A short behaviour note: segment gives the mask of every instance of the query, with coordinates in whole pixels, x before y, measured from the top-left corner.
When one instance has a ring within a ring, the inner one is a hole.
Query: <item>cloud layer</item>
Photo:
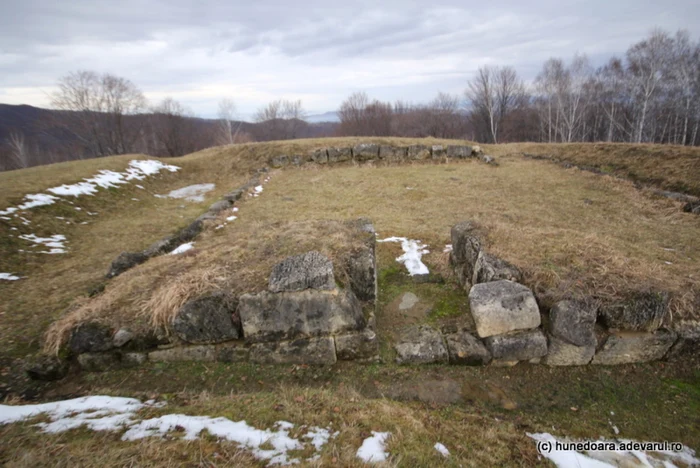
[[[456,1],[409,2],[405,1],[358,1],[334,2],[313,0],[240,2],[138,1],[73,0],[69,3],[31,0],[4,4],[0,22],[0,102],[46,106],[57,79],[70,71],[86,69],[117,74],[136,82],[152,101],[171,95],[204,116],[215,116],[218,99],[231,96],[244,116],[275,98],[302,99],[306,108],[314,113],[334,109],[351,91],[364,90],[379,99],[424,102],[440,91],[460,93],[477,68],[489,64],[514,65],[525,79],[534,77],[543,61],[551,56],[570,57],[576,52],[586,53],[598,64],[644,37],[654,26],[672,31],[685,27],[696,39],[700,30],[700,3],[695,0],[678,0],[651,3],[625,0],[561,1],[541,0],[536,3],[511,0],[493,3]]]

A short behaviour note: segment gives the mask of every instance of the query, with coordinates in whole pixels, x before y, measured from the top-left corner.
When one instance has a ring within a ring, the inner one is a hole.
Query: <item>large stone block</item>
[[[27,362],[26,369],[27,375],[32,379],[36,380],[49,381],[60,380],[68,374],[70,366],[68,361],[55,356],[41,355]]]
[[[611,329],[635,331],[653,331],[659,328],[668,310],[669,297],[668,293],[650,292],[636,293],[624,301],[616,304],[606,305],[601,308],[600,313],[606,326]]]
[[[490,352],[494,360],[505,361],[518,361],[529,360],[539,358],[547,354],[547,340],[543,333],[539,330],[531,330],[527,331],[504,335],[490,336],[484,340],[486,347]]]
[[[270,158],[269,163],[271,167],[276,168],[280,168],[286,166],[290,164],[290,157],[286,155],[279,155],[281,156],[277,156]]]
[[[349,334],[339,335],[335,337],[335,342],[337,357],[340,360],[366,360],[378,357],[378,340],[374,331],[367,329],[361,332]]]
[[[431,148],[431,154],[433,159],[438,159],[446,156],[446,150],[444,146],[440,145],[433,145]]]
[[[431,149],[424,145],[412,145],[407,148],[407,158],[410,160],[419,160],[430,159],[431,155],[430,150]]]
[[[343,162],[352,160],[352,149],[348,147],[342,148],[328,148],[327,152],[328,158],[329,163]]]
[[[379,155],[379,146],[375,144],[363,143],[364,144],[359,144],[353,147],[353,156],[355,160],[360,162],[370,160],[377,159]]]
[[[233,204],[233,202],[229,200],[225,199],[216,202],[211,205],[208,210],[211,213],[217,214],[225,210],[230,208]]]
[[[175,333],[182,340],[192,344],[213,343],[234,340],[240,338],[240,320],[236,311],[237,303],[236,298],[227,293],[218,291],[189,301],[183,305],[174,318],[172,326]]]
[[[417,364],[440,363],[447,363],[449,358],[448,352],[440,332],[426,325],[416,325],[403,330],[395,347],[397,354],[396,362],[399,364]]]
[[[472,153],[472,147],[463,145],[448,145],[447,148],[447,156],[453,158],[467,158],[471,157]]]
[[[531,329],[539,326],[541,322],[539,310],[536,300],[531,290],[520,284],[505,280],[477,284],[472,287],[469,293],[469,299],[471,312],[475,322],[478,335],[482,338],[507,333],[511,331]]]
[[[591,301],[584,301],[564,300],[557,303],[551,308],[549,316],[549,331],[553,336],[570,344],[581,347],[596,347],[597,341],[594,331],[597,313],[595,304]]]
[[[405,147],[397,147],[385,145],[379,146],[379,158],[388,161],[398,162],[406,159],[406,151],[407,151]]]
[[[574,345],[548,334],[548,354],[544,357],[542,362],[547,365],[554,366],[570,366],[585,365],[591,362],[596,350],[595,345],[579,346]]]
[[[463,330],[457,333],[449,334],[445,335],[445,339],[449,355],[449,360],[451,364],[471,365],[487,365],[491,360],[491,354],[479,339],[466,331]]]
[[[451,261],[459,280],[460,284],[464,286],[470,283],[473,278],[474,267],[481,249],[481,243],[476,231],[477,229],[475,224],[469,221],[464,221],[454,225],[451,229],[451,240],[452,244]]]
[[[350,280],[350,286],[352,290],[358,298],[363,301],[372,301],[376,300],[377,289],[376,266],[376,260],[374,242],[364,247],[355,252],[348,258],[347,269]]]
[[[103,352],[112,349],[114,346],[112,338],[112,331],[108,326],[93,322],[87,322],[79,325],[72,330],[69,342],[69,350],[76,354]]]
[[[663,358],[677,339],[677,334],[669,330],[660,329],[652,333],[632,332],[623,332],[610,335],[602,346],[598,351],[592,360],[592,364],[610,365],[645,362],[657,360]]]
[[[113,278],[130,269],[138,265],[147,261],[149,257],[145,252],[121,252],[111,264],[108,272],[106,275],[107,278]]]
[[[363,329],[366,325],[360,302],[350,290],[319,291],[315,290],[304,290],[306,291],[277,293],[263,292],[256,295],[246,294],[240,297],[238,312],[242,322],[243,334],[247,342],[255,342],[281,340],[341,333]]]
[[[298,364],[321,365],[332,365],[337,361],[333,337],[327,337],[309,338],[300,339],[289,341],[262,343],[254,344],[250,350],[250,362],[262,364]]]
[[[304,254],[289,257],[283,261],[274,266],[269,279],[269,285],[268,289],[272,292],[293,291],[299,291],[307,289],[332,290],[336,288],[333,272],[333,266],[331,261],[324,255],[316,251],[312,251]]]
[[[507,280],[517,282],[522,281],[522,274],[517,267],[502,259],[494,255],[480,251],[474,266],[474,270],[471,282],[473,284],[483,283],[500,280]]]
[[[77,359],[81,369],[86,372],[102,372],[114,369],[120,367],[120,357],[118,354],[109,352],[103,353],[84,353],[79,355]]]
[[[167,362],[194,361],[213,362],[217,360],[217,353],[215,345],[194,345],[190,346],[178,346],[166,349],[162,349],[154,351],[148,353],[148,360],[156,362]]]
[[[319,164],[324,164],[328,163],[328,157],[327,150],[325,149],[318,149],[320,150],[313,151],[310,156],[311,160],[316,163]]]

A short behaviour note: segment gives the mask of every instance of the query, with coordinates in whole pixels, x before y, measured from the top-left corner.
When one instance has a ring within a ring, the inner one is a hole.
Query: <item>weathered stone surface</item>
[[[289,341],[262,343],[254,344],[250,350],[250,362],[262,364],[297,364],[320,365],[331,365],[337,362],[333,337],[319,337],[317,338],[306,338]]]
[[[108,278],[112,278],[117,276],[131,268],[147,261],[149,256],[142,252],[121,252],[112,263],[106,276]]]
[[[202,220],[197,219],[178,233],[177,237],[179,241],[177,245],[188,242],[194,239],[202,230],[204,226]]]
[[[339,335],[335,337],[335,342],[337,359],[342,360],[364,360],[376,358],[378,355],[378,340],[374,331],[367,329],[361,332],[349,334]]]
[[[600,310],[600,314],[604,322],[608,328],[613,329],[635,331],[653,331],[659,328],[668,310],[669,297],[668,293],[650,292],[644,292],[635,294],[625,301],[616,304],[608,305],[604,305]]]
[[[444,146],[440,145],[433,145],[431,148],[431,154],[433,159],[441,158],[442,157],[446,156],[446,150]]]
[[[272,292],[297,291],[308,289],[331,290],[336,288],[332,262],[324,255],[316,251],[312,251],[304,254],[289,257],[274,266],[270,276],[268,289]]]
[[[113,348],[112,335],[110,328],[104,325],[93,322],[87,322],[80,325],[72,331],[69,343],[69,347],[72,352],[76,354],[80,354],[90,352],[101,352],[109,350]]]
[[[476,225],[469,221],[464,221],[452,226],[451,231],[452,251],[450,255],[451,262],[458,277],[460,284],[465,286],[470,283],[473,277],[474,267],[481,249],[481,245],[480,240],[476,233]]]
[[[597,313],[595,304],[591,301],[584,301],[564,300],[557,303],[551,308],[549,316],[549,331],[553,336],[570,344],[581,347],[596,347],[597,341],[594,328],[595,328],[596,317]]]
[[[42,356],[38,356],[26,365],[26,373],[31,379],[45,381],[52,381],[59,380],[66,376],[69,370],[70,366],[68,361],[59,358],[55,356]]]
[[[143,254],[150,258],[171,251],[176,248],[179,242],[178,235],[168,236],[153,243],[148,248],[143,251]]]
[[[471,365],[487,365],[491,360],[491,354],[479,339],[466,331],[463,330],[457,333],[445,335],[445,339],[449,355],[449,360],[451,364]]]
[[[316,163],[319,164],[324,164],[328,163],[328,155],[326,149],[322,149],[314,151],[311,154],[311,160]]]
[[[350,280],[350,287],[357,297],[362,301],[375,301],[377,292],[376,263],[375,249],[373,244],[372,246],[367,246],[353,253],[348,259],[347,266],[347,270]]]
[[[147,353],[130,352],[122,354],[121,359],[121,365],[124,367],[137,367],[144,364],[148,359]]]
[[[449,358],[447,349],[440,332],[426,325],[417,325],[406,328],[402,331],[398,341],[395,345],[395,349],[397,353],[396,362],[399,364],[416,364],[439,363],[447,363]]]
[[[485,163],[488,164],[496,166],[498,165],[497,161],[492,157],[488,155],[482,154],[480,155],[479,156],[480,160]]]
[[[214,203],[209,207],[208,211],[212,213],[218,213],[231,207],[233,203],[231,201],[227,200],[221,200]]]
[[[237,303],[235,297],[225,292],[218,291],[191,300],[183,305],[175,317],[172,324],[173,330],[178,337],[186,342],[195,344],[210,343],[217,343],[240,338],[240,320],[236,311]]]
[[[304,162],[302,157],[298,155],[294,155],[291,159],[291,164],[295,166],[299,166],[303,164],[303,162]]]
[[[475,146],[472,146],[472,152],[474,155],[478,155],[482,153],[483,152],[481,147],[477,145],[473,145]]]
[[[407,158],[411,160],[420,160],[429,159],[431,156],[430,150],[427,146],[421,145],[413,145],[408,147],[407,152]]]
[[[206,212],[196,218],[196,222],[200,222],[203,223],[204,221],[213,220],[217,218],[216,214],[210,212]]]
[[[215,359],[220,362],[232,363],[235,362],[244,362],[248,360],[249,352],[248,348],[239,344],[231,344],[225,343],[217,346],[215,352]]]
[[[472,287],[469,293],[469,299],[471,312],[475,322],[478,335],[482,338],[505,333],[512,331],[530,329],[538,327],[541,321],[538,305],[532,291],[523,285],[506,280],[477,284]]]
[[[353,147],[353,157],[355,160],[360,162],[370,160],[377,159],[379,155],[379,146],[375,144],[363,143],[364,144],[359,144]]]
[[[500,280],[507,280],[517,282],[522,281],[522,273],[517,267],[502,259],[492,254],[487,253],[482,250],[479,253],[476,261],[474,265],[474,270],[471,283],[474,284],[483,283]]]
[[[595,345],[581,346],[576,346],[551,335],[548,335],[548,354],[544,357],[542,362],[547,365],[554,366],[570,366],[585,365],[591,362],[596,350]]]
[[[120,366],[120,358],[119,354],[106,352],[104,353],[83,353],[78,356],[78,362],[82,370],[88,372],[102,372],[117,368]]]
[[[519,361],[528,360],[541,357],[547,355],[547,339],[539,329],[521,332],[504,335],[490,336],[484,340],[486,347],[492,355],[494,360],[507,361]]]
[[[276,293],[263,292],[256,295],[246,294],[240,297],[238,311],[240,315],[245,339],[250,342],[271,341],[334,334],[364,329],[366,323],[360,303],[350,290],[319,291],[315,290],[303,290],[305,291]]]
[[[277,156],[270,158],[269,163],[273,168],[280,168],[286,166],[290,164],[290,160],[289,156],[285,155],[279,155],[281,156]]]
[[[190,361],[207,361],[211,362],[216,361],[217,355],[217,351],[215,345],[193,345],[191,346],[178,346],[170,348],[153,351],[148,353],[148,360],[156,362],[167,362]]]
[[[407,149],[404,147],[397,147],[391,146],[383,145],[379,147],[379,158],[388,161],[392,161],[397,162],[402,161],[406,159],[406,155]]]
[[[121,347],[131,341],[134,336],[132,332],[127,329],[123,328],[117,331],[112,338],[114,347]]]
[[[471,157],[472,153],[472,146],[454,145],[448,145],[447,148],[447,156],[453,158],[466,158]]]
[[[352,149],[348,147],[340,148],[336,148],[328,148],[328,161],[331,163],[341,162],[348,161],[352,160]]]
[[[610,335],[602,346],[598,351],[592,360],[592,364],[610,365],[645,362],[662,359],[677,339],[677,334],[669,330],[660,329],[652,333],[632,332],[623,332]]]
[[[685,204],[683,208],[684,212],[696,214],[700,214],[700,200],[696,201],[690,201]]]
[[[227,194],[222,197],[223,199],[228,200],[232,202],[238,201],[242,196],[244,192],[245,191],[241,189],[237,189]]]

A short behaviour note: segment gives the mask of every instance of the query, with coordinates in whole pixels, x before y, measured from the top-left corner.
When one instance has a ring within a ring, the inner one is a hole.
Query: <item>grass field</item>
[[[306,153],[314,149],[370,141],[389,144],[463,144],[448,141],[362,138],[263,143],[214,148],[166,162],[183,169],[142,180],[143,190],[132,184],[28,212],[29,225],[0,219],[0,270],[27,277],[15,282],[0,282],[0,364],[4,378],[22,370],[16,359],[38,352],[51,323],[62,316],[67,322],[95,317],[116,325],[152,326],[152,317],[142,312],[149,299],[172,308],[190,294],[221,286],[240,292],[263,290],[272,265],[287,256],[317,248],[332,257],[342,283],[342,258],[353,246],[341,222],[362,216],[372,219],[380,237],[403,236],[423,241],[431,250],[422,260],[445,281],[440,284],[413,284],[394,260],[401,250],[397,244],[378,244],[380,287],[378,319],[384,365],[341,365],[323,369],[212,364],[149,364],[137,370],[75,375],[40,390],[42,399],[101,393],[169,400],[168,412],[221,415],[263,427],[283,418],[297,424],[338,424],[342,435],[327,447],[317,465],[360,466],[353,453],[370,430],[391,431],[392,466],[433,466],[444,461],[431,446],[440,439],[453,454],[447,466],[534,466],[543,463],[525,432],[546,431],[580,437],[611,436],[610,411],[625,437],[650,440],[676,440],[700,449],[700,374],[695,360],[614,368],[554,369],[536,366],[472,369],[439,366],[417,369],[392,365],[391,331],[402,324],[382,310],[402,292],[410,290],[434,303],[431,323],[465,315],[467,294],[458,287],[443,252],[452,225],[466,219],[478,222],[488,250],[523,268],[526,282],[547,304],[570,294],[613,299],[635,290],[661,289],[673,292],[671,321],[698,320],[700,297],[700,217],[681,212],[679,203],[638,190],[631,182],[523,158],[520,153],[556,154],[578,164],[615,167],[610,173],[634,172],[636,180],[655,181],[659,187],[693,193],[700,183],[696,149],[668,148],[669,162],[662,158],[665,147],[580,145],[502,145],[486,148],[501,164],[496,168],[474,160],[424,162],[409,164],[287,168],[273,171],[260,197],[241,200],[237,219],[216,230],[230,212],[209,223],[189,254],[157,257],[108,282],[104,278],[109,263],[120,251],[135,251],[189,223],[223,194],[241,185],[273,155]],[[113,433],[97,434],[81,430],[53,436],[39,435],[29,423],[0,426],[0,462],[10,466],[64,465],[101,466],[185,464],[235,466],[258,464],[248,454],[211,438],[124,443]],[[19,203],[23,195],[93,175],[99,169],[123,170],[134,156],[121,156],[0,173],[0,209]],[[23,253],[18,234],[67,235],[69,252],[58,256]],[[451,380],[461,388],[457,402],[414,401],[416,382]],[[200,204],[153,196],[197,183],[217,184]],[[90,289],[105,285],[104,293],[88,299]]]

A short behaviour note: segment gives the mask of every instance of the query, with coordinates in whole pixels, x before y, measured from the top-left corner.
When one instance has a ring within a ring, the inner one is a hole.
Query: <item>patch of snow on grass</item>
[[[700,459],[695,457],[695,451],[683,445],[680,451],[660,450],[641,451],[632,449],[628,451],[622,444],[630,444],[636,441],[621,439],[592,441],[603,443],[614,443],[620,449],[610,450],[584,450],[585,454],[575,450],[559,450],[555,447],[558,440],[560,443],[583,442],[585,441],[572,441],[564,438],[558,439],[548,433],[539,433],[535,434],[527,433],[528,436],[538,442],[538,451],[545,457],[550,460],[559,468],[577,467],[586,468],[609,468],[619,466],[641,466],[650,467],[654,466],[677,467],[676,462],[682,464],[679,466],[695,466],[700,465]],[[547,444],[544,450],[540,448],[540,444]]]
[[[51,249],[48,251],[41,251],[37,253],[57,254],[64,253],[66,252],[65,246],[66,236],[58,234],[48,237],[39,237],[34,234],[29,234],[25,235],[20,235],[19,238],[39,245],[43,245]]]
[[[214,189],[216,184],[208,183],[206,184],[198,184],[192,185],[175,190],[172,191],[166,195],[155,195],[161,198],[165,197],[179,199],[184,199],[188,201],[199,202],[204,201],[204,194]]]
[[[417,240],[411,240],[404,237],[390,237],[385,239],[377,240],[377,242],[401,242],[404,254],[395,260],[405,264],[410,276],[419,275],[424,275],[429,274],[428,268],[421,260],[422,254],[428,254],[427,245],[422,245],[421,241]]]
[[[170,252],[170,255],[175,255],[183,253],[193,248],[193,246],[194,242],[191,242],[180,245],[177,248]]]
[[[445,457],[449,457],[450,453],[448,449],[442,444],[438,442],[434,445],[434,449],[439,452],[439,453]]]
[[[390,434],[389,432],[378,432],[372,431],[372,436],[365,439],[360,448],[356,451],[356,456],[365,462],[385,462],[389,454],[385,450],[385,443]]]
[[[229,222],[237,219],[237,216],[230,216],[226,218],[226,221],[230,221]]]
[[[21,278],[20,277],[13,275],[9,273],[0,273],[0,280],[13,281],[19,280]]]
[[[452,244],[446,244],[445,249],[444,247],[443,253],[447,253],[452,252],[453,248]]]
[[[43,194],[29,194],[24,197],[26,201],[17,207],[20,210],[25,210],[40,206],[50,205],[54,203],[59,199],[51,195]]]
[[[263,192],[263,186],[261,185],[259,185],[254,188],[256,194],[257,192],[258,194]]]

